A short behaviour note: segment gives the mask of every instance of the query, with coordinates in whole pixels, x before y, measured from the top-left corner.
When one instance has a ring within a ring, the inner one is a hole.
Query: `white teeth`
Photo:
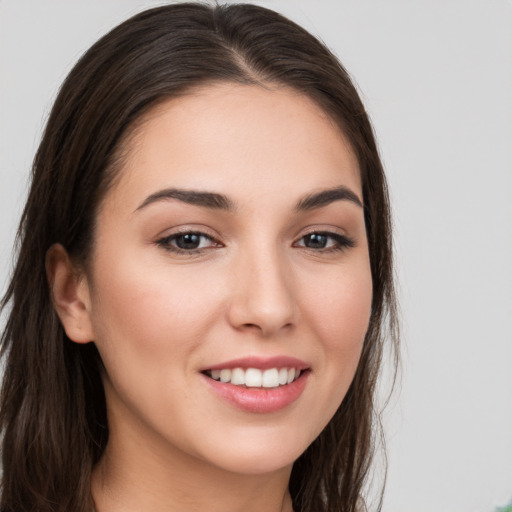
[[[245,385],[248,387],[261,387],[262,385],[262,371],[258,369],[252,368],[250,368],[246,370],[245,375]]]
[[[243,369],[239,368],[236,368],[232,370],[231,375],[231,384],[238,385],[244,385],[245,383],[245,377]]]
[[[231,378],[231,373],[232,373],[230,369],[223,369],[221,370],[220,371],[220,381],[225,383],[230,382]]]
[[[263,370],[255,368],[249,368],[245,370],[241,368],[212,370],[208,373],[212,379],[225,383],[229,383],[240,386],[253,387],[275,388],[279,386],[290,384],[300,376],[301,371],[294,368],[274,368]]]
[[[288,376],[288,369],[286,368],[281,368],[279,371],[279,385],[283,385],[287,384]]]
[[[269,369],[264,371],[263,373],[262,382],[262,386],[267,388],[271,388],[278,387],[279,383],[279,373],[277,369],[273,368],[274,369]]]

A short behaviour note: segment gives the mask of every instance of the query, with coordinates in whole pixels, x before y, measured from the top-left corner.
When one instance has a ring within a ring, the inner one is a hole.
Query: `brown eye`
[[[185,233],[187,234],[178,235],[174,237],[174,242],[177,247],[184,250],[196,249],[200,246],[201,240],[201,235],[197,233]]]
[[[181,233],[175,233],[157,241],[157,245],[158,245],[171,252],[186,254],[185,253],[191,254],[200,252],[204,249],[218,247],[221,245],[212,238],[204,233],[198,232],[185,232]]]
[[[341,250],[352,247],[355,245],[353,240],[343,235],[337,233],[323,232],[313,232],[304,236],[297,242],[297,246],[309,249],[327,252],[328,251],[332,251]]]
[[[305,247],[317,249],[322,249],[326,247],[329,240],[329,238],[326,234],[320,233],[313,233],[308,235],[303,238]]]

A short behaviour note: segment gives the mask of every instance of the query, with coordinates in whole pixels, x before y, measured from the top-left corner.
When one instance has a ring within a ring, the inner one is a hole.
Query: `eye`
[[[326,252],[341,250],[352,247],[355,245],[353,240],[341,234],[329,232],[311,232],[299,239],[295,245],[301,247]]]
[[[220,244],[207,234],[200,232],[181,232],[172,234],[157,241],[157,244],[167,250],[172,252],[184,254],[194,254],[200,252],[204,249],[221,246]]]

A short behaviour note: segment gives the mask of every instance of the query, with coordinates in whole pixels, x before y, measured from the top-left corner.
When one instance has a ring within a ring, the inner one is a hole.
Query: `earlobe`
[[[78,272],[71,260],[65,248],[60,244],[53,244],[47,252],[46,257],[46,271],[51,293],[53,304],[68,337],[73,341],[79,343],[87,343],[94,340],[91,318],[91,303],[87,279],[83,272]]]

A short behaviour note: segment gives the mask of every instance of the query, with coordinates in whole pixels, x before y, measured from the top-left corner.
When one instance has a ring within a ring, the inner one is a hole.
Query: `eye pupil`
[[[176,245],[181,249],[195,249],[199,247],[201,239],[200,235],[193,233],[188,233],[181,235],[177,236],[175,240]]]
[[[327,243],[327,235],[318,233],[313,233],[311,234],[306,236],[305,239],[305,243],[306,247],[319,249],[317,248],[325,248]]]

